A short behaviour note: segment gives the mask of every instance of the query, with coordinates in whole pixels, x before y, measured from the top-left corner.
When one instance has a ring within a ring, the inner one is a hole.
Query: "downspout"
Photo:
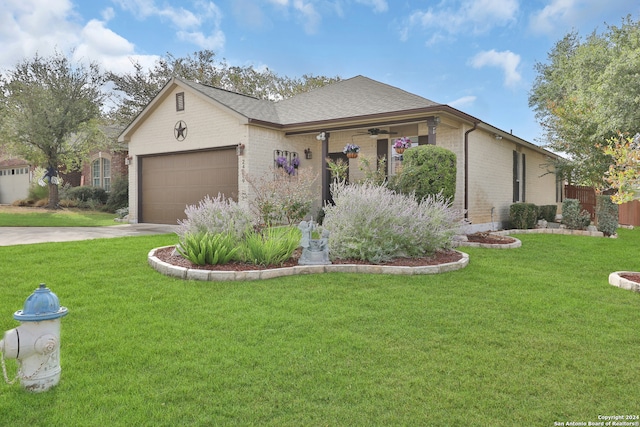
[[[468,220],[468,207],[469,209],[468,190],[469,181],[468,176],[469,167],[468,152],[468,135],[477,129],[478,122],[474,122],[474,126],[470,129],[465,132],[464,139],[464,218]]]

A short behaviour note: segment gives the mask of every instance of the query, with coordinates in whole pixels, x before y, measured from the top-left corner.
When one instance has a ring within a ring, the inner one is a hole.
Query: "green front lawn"
[[[0,207],[0,227],[88,227],[117,225],[114,219],[117,215],[113,213],[100,212],[78,209],[72,209],[50,210],[35,208],[26,208]]]
[[[470,254],[470,265],[461,271],[429,276],[334,274],[296,276],[256,282],[187,282],[162,276],[146,264],[150,248],[177,243],[175,235],[135,237],[6,247],[0,247],[0,331],[19,325],[12,317],[41,281],[46,283],[70,312],[62,320],[62,379],[57,388],[37,396],[0,382],[0,424],[40,426],[207,426],[218,425],[295,426],[458,426],[553,426],[555,422],[597,422],[599,415],[640,414],[640,333],[640,294],[609,286],[608,273],[618,270],[639,270],[640,230],[620,230],[620,239],[549,235],[519,235],[523,248],[512,250],[462,248]],[[9,374],[15,374],[16,361],[8,360]]]

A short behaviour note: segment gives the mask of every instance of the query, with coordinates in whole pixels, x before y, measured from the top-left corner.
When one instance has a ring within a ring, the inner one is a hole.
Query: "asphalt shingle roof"
[[[263,100],[229,91],[188,81],[180,80],[185,84],[242,115],[248,118],[283,125],[331,120],[378,114],[382,114],[434,106],[440,104],[419,96],[363,76],[356,76],[277,102]]]
[[[282,124],[289,124],[311,122],[386,113],[415,109],[433,106],[438,104],[430,100],[363,76],[358,76],[341,81],[293,97],[276,103],[276,107]]]

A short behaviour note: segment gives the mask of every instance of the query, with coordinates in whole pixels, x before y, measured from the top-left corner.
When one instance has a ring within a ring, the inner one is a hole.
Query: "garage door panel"
[[[234,149],[228,149],[166,155],[142,158],[141,166],[140,195],[141,199],[139,217],[141,222],[175,224],[177,220],[186,218],[184,211],[187,205],[197,204],[201,200],[208,195],[215,198],[219,192],[230,198],[236,199],[238,188],[238,178],[237,157]]]

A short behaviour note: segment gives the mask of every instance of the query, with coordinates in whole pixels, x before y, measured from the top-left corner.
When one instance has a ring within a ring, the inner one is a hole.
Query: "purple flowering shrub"
[[[242,238],[246,230],[252,228],[253,222],[251,214],[239,206],[237,202],[226,198],[223,194],[219,194],[214,198],[207,196],[196,205],[190,205],[185,209],[186,219],[178,221],[179,227],[177,233],[182,242],[186,236],[205,233],[210,234],[229,233],[234,237],[239,239]]]
[[[334,205],[325,206],[324,228],[330,230],[329,246],[331,258],[353,258],[378,263],[401,257],[420,257],[430,255],[441,249],[448,249],[452,247],[454,236],[460,232],[463,225],[463,212],[452,208],[442,195],[428,196],[419,202],[413,196],[396,193],[388,188],[367,183],[347,185],[343,183],[333,183],[332,190]]]

